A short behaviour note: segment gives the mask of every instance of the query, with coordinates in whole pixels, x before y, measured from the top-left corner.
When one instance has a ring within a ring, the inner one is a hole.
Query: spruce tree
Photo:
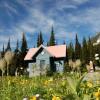
[[[70,59],[74,60],[75,58],[74,47],[72,42],[71,41],[68,47],[68,59]]]
[[[23,57],[24,57],[22,53],[20,52],[19,47],[19,43],[17,39],[16,46],[14,53],[15,51],[15,57],[16,69],[20,69],[21,68],[19,67],[24,65],[24,62]]]
[[[79,43],[77,34],[76,33],[75,45],[75,59],[81,59],[81,44]]]
[[[19,56],[20,58],[20,65],[19,66],[26,68],[27,66],[27,64],[24,60],[25,57],[28,49],[27,48],[27,43],[25,35],[25,33],[22,34],[22,39],[21,52]]]
[[[43,39],[42,32],[40,32],[40,45],[43,44]]]
[[[86,64],[87,62],[88,64],[88,51],[86,38],[84,36],[82,44],[82,62]]]
[[[41,31],[39,35],[38,33],[37,43],[37,47],[39,47],[42,43],[43,45],[43,40],[42,33]]]
[[[49,42],[49,46],[53,46],[56,45],[55,40],[55,34],[53,28],[52,26],[52,29],[51,34]]]
[[[24,54],[26,54],[27,50],[27,43],[25,35],[25,33],[23,33],[22,35],[22,39],[21,52]]]
[[[4,52],[11,51],[10,40],[10,38],[9,38],[6,50],[4,50],[6,51]]]
[[[38,33],[37,42],[37,47],[39,47],[39,35]]]
[[[15,51],[15,53],[18,53],[19,51],[19,44],[17,39],[17,41]]]
[[[88,55],[89,53],[88,58],[89,56],[88,60],[94,60],[94,50],[92,42],[90,37],[89,36],[88,43]]]
[[[5,51],[4,45],[3,43],[2,54],[2,59],[4,57]]]

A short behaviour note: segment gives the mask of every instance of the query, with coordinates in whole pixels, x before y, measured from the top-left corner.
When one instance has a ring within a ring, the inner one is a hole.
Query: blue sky
[[[11,45],[13,49],[16,45],[15,44],[18,38],[19,42],[21,40],[22,32],[25,32],[28,43],[29,48],[34,46],[36,42],[37,32],[38,34],[41,30],[44,36],[44,41],[47,42],[50,35],[52,25],[53,25],[55,33],[56,38],[58,43],[61,44],[63,41],[64,39],[68,44],[70,41],[74,41],[75,37],[76,32],[77,33],[80,41],[81,41],[83,37],[93,36],[98,32],[100,32],[100,1],[98,0],[0,0],[0,49],[1,49],[4,42],[5,48],[9,38],[10,36],[11,41]]]

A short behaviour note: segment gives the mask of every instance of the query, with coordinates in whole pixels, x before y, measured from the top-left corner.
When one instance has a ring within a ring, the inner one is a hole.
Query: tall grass
[[[99,85],[97,86],[92,83],[91,87],[90,88],[87,84],[87,81],[85,82],[82,81],[83,77],[76,73],[72,73],[74,74],[57,74],[51,77],[47,77],[45,76],[30,78],[24,77],[6,77],[0,78],[0,100],[21,100],[25,97],[31,98],[32,96],[36,94],[40,94],[42,99],[47,100],[52,100],[52,97],[55,96],[62,98],[60,99],[63,100],[85,100],[86,98],[90,98],[87,100],[94,100],[92,99],[97,97],[93,96],[93,93],[98,91],[99,87]]]

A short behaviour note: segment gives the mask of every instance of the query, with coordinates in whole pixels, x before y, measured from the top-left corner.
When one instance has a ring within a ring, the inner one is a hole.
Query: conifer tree
[[[20,66],[26,68],[27,66],[27,64],[24,60],[25,57],[27,52],[27,43],[25,35],[25,33],[22,34],[22,39],[21,52],[19,56],[20,57],[20,61],[18,62],[20,62]]]
[[[75,58],[77,59],[81,59],[81,44],[79,43],[77,34],[76,33],[75,45]]]
[[[74,48],[73,43],[71,41],[68,47],[68,59],[70,59],[74,60],[75,59]]]
[[[4,45],[3,43],[2,53],[2,57],[4,57],[5,51]]]
[[[21,52],[24,54],[26,54],[27,50],[27,43],[25,35],[25,33],[23,33],[22,35],[22,39]]]
[[[37,42],[37,47],[39,47],[39,35],[38,33]]]
[[[89,36],[88,45],[88,58],[89,56],[88,60],[93,60],[94,58],[94,50],[93,45],[91,41],[91,38]]]
[[[88,63],[88,51],[86,38],[84,36],[82,44],[82,59],[83,63],[86,63],[84,64]]]
[[[51,37],[50,35],[49,45],[52,46],[56,45],[55,40],[55,34],[52,26]]]
[[[21,67],[25,64],[23,58],[24,57],[22,53],[20,52],[19,47],[19,43],[17,39],[16,46],[14,53],[15,51],[15,61],[16,65],[15,66],[18,71],[18,67],[20,70],[20,65]]]
[[[38,33],[37,43],[37,47],[39,47],[42,43],[43,45],[43,39],[41,30],[39,35]]]
[[[40,32],[40,44],[43,44],[43,39],[42,32]]]
[[[18,53],[19,51],[19,44],[17,39],[17,41],[15,51],[15,53]]]
[[[4,50],[6,51],[4,52],[11,51],[10,40],[10,38],[9,38],[6,50]]]

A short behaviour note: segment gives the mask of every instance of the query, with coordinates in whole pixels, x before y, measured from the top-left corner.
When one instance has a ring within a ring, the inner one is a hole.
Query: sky
[[[45,44],[48,40],[49,39],[52,26],[53,26],[57,43],[60,44],[62,44],[65,40],[67,44],[68,43],[75,40],[75,36],[77,32],[79,40],[80,41],[82,41],[82,38],[91,36],[90,37],[94,36],[97,32],[100,32],[100,0],[0,0],[0,48],[1,50],[4,43],[5,48],[8,41],[9,37],[11,41],[11,47],[14,48],[16,47],[16,42],[18,38],[20,44],[21,42],[22,35],[23,31],[25,33],[28,44],[28,48],[34,47],[36,45],[37,35],[42,30],[44,41]]]

